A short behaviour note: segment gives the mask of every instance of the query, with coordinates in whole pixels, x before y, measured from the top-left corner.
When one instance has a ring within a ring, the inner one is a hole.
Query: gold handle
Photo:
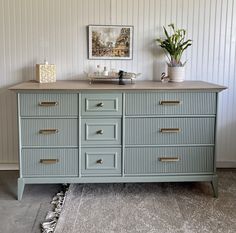
[[[105,105],[103,104],[105,103],[101,102],[97,104],[97,107],[103,107]]]
[[[102,161],[104,160],[100,159],[96,161],[96,163],[101,164],[104,162]]]
[[[158,159],[160,160],[158,161],[163,162],[178,162],[180,159],[177,157],[162,157]]]
[[[103,130],[99,130],[95,132],[97,133],[95,134],[99,134],[101,135],[105,132]]]
[[[179,128],[161,128],[160,131],[162,133],[178,133],[182,130]]]
[[[45,164],[54,164],[59,162],[59,159],[40,159],[40,163]]]
[[[45,107],[49,107],[58,105],[59,103],[55,101],[42,101],[44,102],[40,102],[39,105],[40,106]]]
[[[162,105],[179,105],[180,103],[180,101],[179,100],[175,100],[173,101],[161,101],[159,102],[161,106]]]
[[[59,132],[59,130],[57,129],[42,129],[38,131],[40,132],[38,133],[45,135],[51,134],[55,134]]]

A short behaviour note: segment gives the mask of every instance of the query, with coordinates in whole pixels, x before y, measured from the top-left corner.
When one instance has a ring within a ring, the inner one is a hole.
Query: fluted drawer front
[[[215,122],[215,118],[127,118],[126,121],[126,141],[125,139],[127,145],[159,145],[182,144],[214,144],[214,136]]]
[[[65,93],[61,94],[41,93],[37,94],[20,94],[20,112],[21,116],[38,116],[36,117],[43,116],[77,116],[78,114],[78,95],[76,94],[69,94]]]
[[[207,115],[216,114],[216,93],[174,93],[170,92],[164,93],[137,92],[133,93],[126,93],[126,115]]]
[[[23,146],[68,146],[66,147],[73,146],[78,146],[78,124],[77,119],[22,119],[21,124],[22,147]]]
[[[121,174],[121,149],[119,148],[85,148],[83,149],[82,150],[82,174],[86,175],[87,174],[95,174],[99,175],[108,174]]]
[[[121,119],[82,119],[82,130],[81,128],[82,136],[82,143],[83,145],[90,144],[111,144],[116,145],[121,143]]]
[[[41,177],[45,176],[50,177],[57,176],[55,177],[62,176],[78,176],[78,149],[22,149],[22,169],[23,177]]]
[[[122,94],[120,93],[97,93],[95,94],[89,93],[87,94],[82,94],[82,115],[121,115],[122,113]]]
[[[170,173],[212,173],[214,165],[214,157],[213,155],[214,151],[214,147],[164,147],[160,148],[125,148],[125,174],[129,175],[136,174],[147,174]]]

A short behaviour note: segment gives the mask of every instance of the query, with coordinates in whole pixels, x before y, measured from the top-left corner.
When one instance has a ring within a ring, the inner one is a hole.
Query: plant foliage
[[[182,63],[181,60],[183,53],[188,47],[192,45],[192,40],[188,39],[189,40],[185,40],[186,32],[186,30],[182,29],[175,29],[174,23],[167,26],[170,27],[172,31],[172,34],[168,34],[168,33],[165,27],[163,25],[164,33],[166,38],[164,39],[159,38],[155,40],[158,42],[159,42],[160,47],[162,47],[167,54],[169,61],[168,65],[171,66],[184,66],[186,62]]]

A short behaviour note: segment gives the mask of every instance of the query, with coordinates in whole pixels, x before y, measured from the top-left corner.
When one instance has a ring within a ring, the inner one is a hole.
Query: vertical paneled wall
[[[111,68],[143,73],[141,79],[158,80],[161,73],[166,70],[165,58],[162,52],[153,40],[163,34],[161,25],[167,25],[172,22],[179,26],[187,29],[188,37],[193,38],[193,44],[184,55],[184,59],[188,60],[186,68],[186,76],[188,80],[202,80],[225,85],[230,88],[220,95],[217,153],[218,151],[218,161],[236,162],[236,117],[236,93],[236,5],[236,0],[32,0],[0,0],[0,135],[0,163],[12,163],[17,162],[17,138],[16,115],[16,102],[14,94],[7,91],[7,87],[13,84],[35,78],[34,64],[41,62],[46,58],[57,65],[57,79],[84,79],[84,71],[92,71],[97,64]],[[87,59],[87,39],[86,28],[87,24],[115,24],[134,25],[134,49],[133,60],[129,61],[97,61]]]

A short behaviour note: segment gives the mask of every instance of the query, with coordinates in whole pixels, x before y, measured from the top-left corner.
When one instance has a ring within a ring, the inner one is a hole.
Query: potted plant
[[[171,81],[174,82],[182,82],[185,78],[185,68],[186,60],[185,62],[181,62],[181,58],[183,54],[184,51],[192,44],[192,40],[189,39],[185,40],[186,32],[186,30],[182,29],[175,29],[174,23],[167,26],[170,27],[172,31],[172,34],[168,34],[168,33],[165,27],[163,27],[165,36],[167,38],[163,39],[159,38],[155,40],[160,43],[159,44],[164,50],[169,61],[167,64],[168,64],[168,75]]]

